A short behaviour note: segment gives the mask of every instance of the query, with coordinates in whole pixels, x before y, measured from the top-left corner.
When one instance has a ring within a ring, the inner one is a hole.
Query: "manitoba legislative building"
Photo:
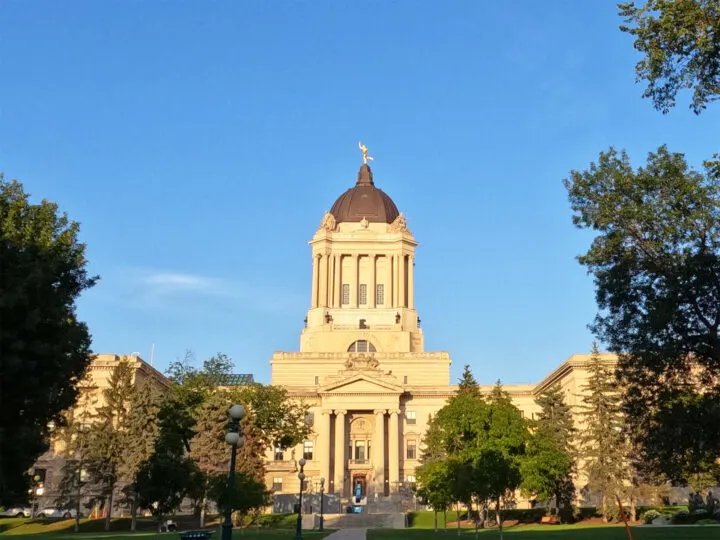
[[[271,384],[285,387],[291,397],[309,404],[314,435],[293,449],[274,448],[266,455],[266,483],[279,500],[284,495],[299,493],[298,461],[305,458],[305,490],[316,492],[323,477],[325,492],[338,498],[368,503],[409,493],[419,464],[422,441],[429,420],[457,390],[450,380],[450,354],[443,351],[426,351],[416,303],[414,277],[417,242],[395,202],[375,184],[371,168],[365,163],[360,167],[355,185],[338,197],[310,241],[312,256],[311,300],[297,352],[276,352],[271,359]],[[573,355],[538,384],[505,386],[515,404],[528,419],[537,412],[534,398],[551,384],[561,383],[570,405],[578,404],[583,388],[589,355]],[[614,363],[614,355],[601,355],[607,363]]]

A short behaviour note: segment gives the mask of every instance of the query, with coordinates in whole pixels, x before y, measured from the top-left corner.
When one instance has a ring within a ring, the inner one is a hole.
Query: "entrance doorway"
[[[352,490],[351,495],[354,503],[358,503],[364,498],[366,497],[366,487],[367,489],[366,480],[366,474],[354,474],[352,477]]]

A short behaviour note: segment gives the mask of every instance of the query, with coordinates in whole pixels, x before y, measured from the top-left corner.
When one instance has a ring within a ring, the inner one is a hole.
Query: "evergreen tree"
[[[480,391],[478,383],[471,371],[470,365],[466,364],[458,384],[458,395],[469,395],[475,397],[480,397]]]
[[[575,493],[573,478],[576,469],[576,451],[574,444],[577,432],[574,426],[571,408],[566,404],[561,386],[557,383],[545,390],[535,401],[541,410],[532,424],[533,434],[528,446],[526,459],[523,463],[523,491],[543,502],[554,498],[557,508],[570,507]]]
[[[594,343],[588,366],[589,379],[584,387],[581,410],[584,425],[579,438],[581,453],[585,461],[583,468],[587,476],[589,488],[599,493],[601,497],[601,511],[605,522],[614,504],[615,496],[622,496],[627,475],[627,456],[626,445],[622,431],[624,424],[619,393],[613,372],[603,364],[596,344]]]
[[[122,476],[128,483],[124,489],[125,501],[130,503],[131,509],[131,530],[135,531],[137,518],[137,492],[136,488],[137,474],[142,464],[152,456],[158,432],[159,397],[150,383],[144,382],[136,385],[132,398],[128,420],[128,429],[126,438],[127,446],[125,452],[122,470]]]
[[[134,384],[134,370],[127,358],[123,358],[114,369],[102,394],[104,403],[97,411],[97,420],[90,429],[91,473],[101,487],[105,499],[106,513],[105,530],[109,532],[112,515],[114,495],[127,453],[130,411],[135,391]]]
[[[78,399],[74,407],[66,411],[64,424],[58,432],[58,444],[59,454],[63,457],[64,461],[61,471],[61,478],[59,482],[58,493],[55,503],[60,509],[74,509],[76,513],[74,528],[75,532],[79,532],[79,521],[82,509],[81,504],[84,499],[88,499],[92,503],[97,487],[87,473],[88,468],[91,464],[92,458],[90,451],[90,429],[95,418],[93,412],[97,403],[97,399],[93,392],[93,385],[86,375],[78,385]]]
[[[230,455],[230,449],[225,441],[225,437],[228,430],[228,412],[231,402],[227,392],[222,390],[217,390],[216,392],[208,396],[204,403],[199,407],[194,428],[195,432],[191,445],[190,457],[196,461],[199,470],[202,474],[198,477],[197,496],[196,504],[200,515],[200,528],[204,527],[205,513],[207,509],[207,496],[214,477],[222,475],[227,472]]]

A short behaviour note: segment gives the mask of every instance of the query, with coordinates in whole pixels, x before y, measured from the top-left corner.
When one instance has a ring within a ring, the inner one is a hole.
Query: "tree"
[[[645,80],[648,84],[643,97],[652,99],[655,108],[666,114],[674,105],[677,94],[681,89],[693,89],[692,109],[697,115],[711,102],[720,99],[720,9],[717,0],[648,0],[639,7],[634,1],[617,5],[626,24],[619,26],[622,31],[635,37],[634,47],[645,56],[636,65],[637,81]]]
[[[437,512],[447,510],[453,502],[453,498],[450,473],[446,460],[430,460],[423,463],[416,471],[417,479],[418,493],[426,503],[433,507],[435,528],[437,531]]]
[[[153,455],[158,432],[159,397],[149,382],[143,382],[136,386],[132,398],[128,420],[125,454],[122,466],[122,475],[128,482],[123,490],[125,501],[130,503],[131,511],[131,531],[136,529],[138,503],[137,490],[137,474],[143,463]]]
[[[90,473],[101,487],[102,493],[106,501],[106,509],[105,531],[109,531],[112,517],[114,494],[127,454],[129,425],[129,415],[135,391],[134,384],[134,370],[126,358],[122,358],[112,371],[107,387],[102,390],[104,404],[97,410],[96,419],[89,430],[89,434]]]
[[[620,395],[612,372],[602,361],[595,343],[588,366],[588,377],[587,384],[583,386],[583,393],[581,411],[584,426],[580,434],[579,441],[589,488],[601,495],[601,511],[605,522],[610,514],[616,496],[622,496],[627,478],[627,454],[623,430],[624,420],[621,410]]]
[[[209,493],[209,497],[216,502],[219,510],[223,512],[229,507],[239,514],[240,522],[250,511],[259,509],[270,504],[270,493],[266,488],[264,482],[247,473],[240,471],[235,474],[234,486],[229,499],[226,482],[226,475],[216,474],[211,477]]]
[[[466,364],[464,367],[463,373],[459,381],[457,394],[462,395],[469,395],[475,397],[480,397],[480,391],[479,386],[474,376],[471,371],[470,365]]]
[[[623,392],[623,406],[631,436],[644,461],[652,464],[655,471],[678,483],[686,483],[691,474],[712,471],[720,454],[720,432],[715,426],[720,425],[720,381],[716,376],[720,368],[720,167],[707,163],[703,172],[690,168],[682,154],[671,153],[663,146],[649,156],[645,167],[633,170],[627,155],[611,148],[585,171],[573,171],[565,182],[574,214],[573,221],[579,228],[593,229],[597,234],[589,250],[578,259],[594,276],[599,312],[591,329],[619,356],[618,374]]]
[[[517,459],[496,449],[490,448],[484,448],[475,459],[472,470],[474,491],[479,499],[490,500],[495,503],[496,519],[501,540],[503,536],[502,500],[510,497],[512,492],[518,488],[521,482],[521,476]]]
[[[528,444],[527,455],[522,464],[523,492],[542,501],[554,500],[557,508],[571,506],[575,490],[572,476],[576,470],[576,450],[574,446],[576,432],[570,407],[566,404],[561,386],[556,383],[542,392],[534,402],[541,408],[536,419],[531,423],[533,432]]]
[[[0,343],[2,376],[0,383],[0,505],[16,504],[27,499],[31,480],[26,472],[49,445],[48,423],[52,421],[59,425],[63,418],[61,414],[74,404],[78,393],[76,386],[91,361],[90,348],[91,339],[87,326],[77,319],[75,303],[80,294],[94,285],[98,278],[89,276],[86,269],[85,245],[78,241],[79,224],[58,212],[57,204],[44,200],[38,204],[32,204],[18,181],[7,182],[0,173],[0,290],[1,306]]]
[[[61,509],[76,509],[74,531],[78,533],[82,499],[88,499],[93,500],[96,488],[87,474],[87,468],[90,461],[89,431],[94,420],[94,412],[97,401],[96,397],[93,393],[92,383],[86,374],[78,385],[79,396],[75,406],[65,413],[65,421],[57,433],[59,454],[64,458],[59,485],[59,493],[55,503]]]

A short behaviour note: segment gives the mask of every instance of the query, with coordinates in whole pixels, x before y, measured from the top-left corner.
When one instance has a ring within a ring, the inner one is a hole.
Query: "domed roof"
[[[359,169],[356,185],[343,193],[334,203],[330,212],[338,223],[347,222],[360,222],[364,218],[369,222],[391,224],[400,214],[396,205],[386,193],[375,187],[371,168],[367,164],[363,164]]]

